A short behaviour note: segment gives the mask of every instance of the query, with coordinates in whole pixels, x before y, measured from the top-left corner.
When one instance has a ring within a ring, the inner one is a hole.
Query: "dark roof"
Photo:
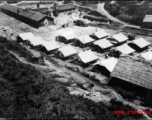
[[[16,6],[14,6],[6,3],[4,4],[0,7],[4,9],[12,12],[20,15],[31,19],[37,21],[39,21],[48,16],[45,15],[40,13],[38,13],[30,10],[26,10]]]
[[[72,4],[62,4],[64,5],[60,5],[55,8],[59,11],[61,11],[68,10],[75,9],[75,6]]]
[[[113,77],[129,82],[143,87],[148,89],[152,89],[152,62],[136,57],[130,56],[121,56],[114,69],[111,74],[111,77]]]

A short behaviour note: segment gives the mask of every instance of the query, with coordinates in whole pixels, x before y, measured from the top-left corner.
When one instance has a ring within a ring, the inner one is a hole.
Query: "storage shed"
[[[82,48],[85,47],[90,46],[95,40],[88,35],[82,35],[84,36],[77,37],[77,39],[74,44],[76,46],[78,46]]]
[[[15,18],[16,19],[21,21],[33,27],[38,28],[42,26],[46,26],[52,24],[53,24],[53,18],[47,16],[43,14],[35,12],[30,10],[26,10],[17,6],[9,5],[11,4],[4,3],[4,4],[0,6],[1,12],[2,12],[10,16]]]
[[[152,15],[145,15],[144,19],[143,20],[142,26],[141,27],[143,28],[152,29]]]

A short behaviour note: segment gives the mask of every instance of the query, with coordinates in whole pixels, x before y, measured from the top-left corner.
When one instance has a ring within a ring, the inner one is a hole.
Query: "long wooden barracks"
[[[0,8],[1,12],[2,12],[10,16],[15,18],[16,19],[25,23],[33,27],[38,28],[42,26],[46,26],[50,24],[53,24],[53,18],[47,16],[43,14],[29,10],[26,10],[22,8],[8,4],[9,3],[4,3]]]

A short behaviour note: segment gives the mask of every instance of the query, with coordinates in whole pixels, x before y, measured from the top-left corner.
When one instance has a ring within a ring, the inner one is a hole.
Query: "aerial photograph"
[[[152,119],[152,0],[0,0],[0,120],[14,120],[18,119],[39,120],[83,120],[148,120]]]

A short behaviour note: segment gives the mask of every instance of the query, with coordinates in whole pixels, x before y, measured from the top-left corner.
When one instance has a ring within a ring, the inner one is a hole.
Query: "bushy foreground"
[[[100,119],[104,120],[113,119],[126,119],[138,118],[142,116],[134,116],[136,115],[128,116],[127,114],[121,115],[113,115],[114,110],[120,110],[118,109],[126,110],[130,110],[131,108],[127,106],[123,106],[122,103],[113,101],[110,106],[108,106],[102,103],[94,103],[94,102],[84,98],[75,96],[71,96],[66,88],[69,84],[65,84],[55,81],[51,76],[47,77],[43,75],[40,71],[33,67],[29,65],[24,64],[19,61],[4,48],[10,43],[9,41],[5,42],[6,39],[0,38],[0,118],[33,119],[72,119]],[[11,44],[11,49],[13,49],[12,47],[18,47],[14,50],[22,49],[20,51],[24,50],[19,44],[14,42],[15,43]]]

